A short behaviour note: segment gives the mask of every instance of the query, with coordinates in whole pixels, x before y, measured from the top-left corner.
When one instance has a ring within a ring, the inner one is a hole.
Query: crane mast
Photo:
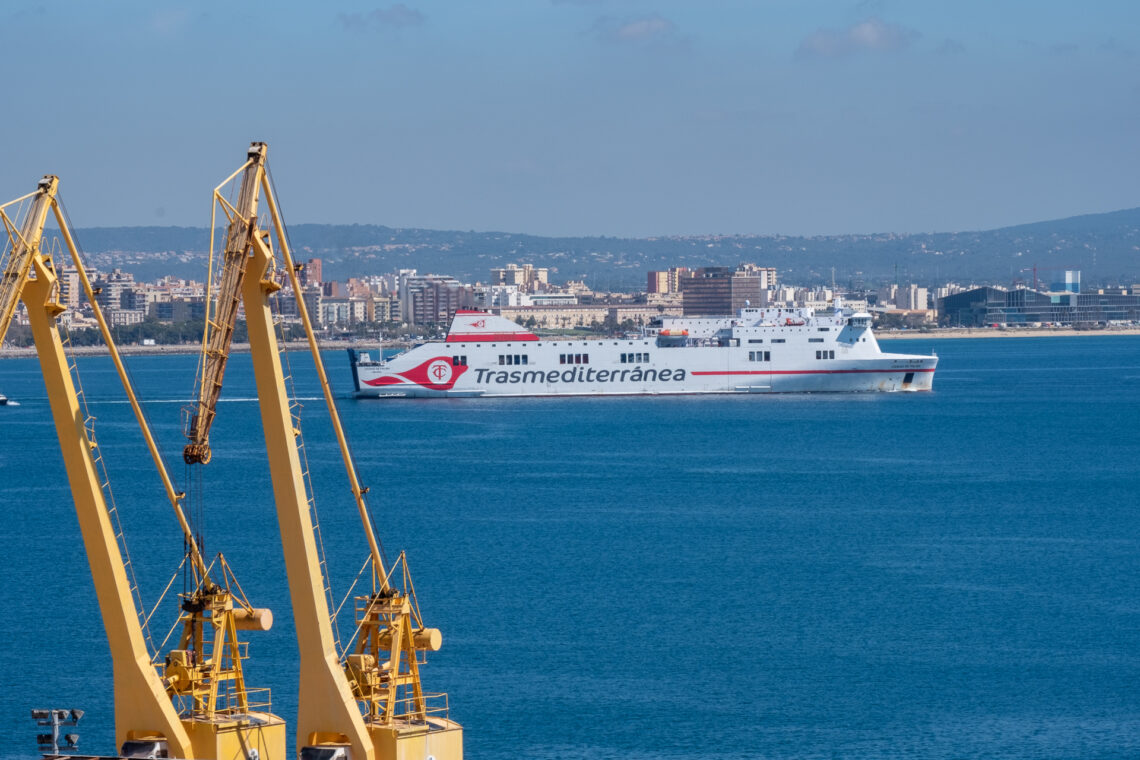
[[[462,728],[447,717],[446,695],[424,695],[418,670],[423,652],[438,650],[441,640],[439,630],[424,628],[404,556],[387,569],[365,503],[366,488],[361,486],[328,383],[285,232],[284,223],[268,178],[265,143],[252,143],[245,165],[214,189],[215,208],[221,208],[228,218],[222,275],[215,298],[218,305],[203,340],[205,369],[197,410],[197,435],[186,448],[203,444],[202,432],[214,418],[222,374],[209,371],[212,348],[223,344],[215,335],[232,335],[234,324],[221,321],[236,318],[238,300],[244,308],[259,404],[284,551],[300,651],[297,742],[302,760],[381,760],[418,757],[458,760],[462,759]],[[373,591],[356,599],[356,643],[351,652],[338,653],[315,533],[314,520],[299,447],[299,423],[292,415],[269,296],[280,289],[279,270],[288,278],[303,325],[368,544]],[[264,196],[273,228],[263,230],[257,218],[258,193],[252,186],[255,174]],[[243,174],[237,207],[224,200],[220,191],[239,174]],[[244,245],[242,264],[230,263],[238,244]],[[429,697],[443,697],[443,706],[429,706]],[[224,357],[217,357],[212,366],[224,365]]]
[[[0,216],[8,235],[3,279],[0,283],[0,340],[6,333],[20,299],[25,304],[112,655],[116,736],[119,752],[128,757],[165,756],[219,760],[284,758],[284,722],[267,712],[256,712],[244,683],[237,630],[267,629],[273,619],[268,610],[254,610],[242,594],[229,591],[237,583],[223,557],[218,556],[225,585],[213,583],[180,503],[184,494],[175,490],[118,353],[57,198],[58,177],[45,176],[34,193],[0,206]],[[60,289],[53,256],[40,249],[48,213],[52,212],[69,251],[186,542],[194,587],[182,595],[180,648],[168,653],[161,675],[147,645],[117,533],[104,492],[92,419],[84,413],[56,321],[66,309],[59,301]],[[5,209],[30,200],[30,206],[20,226],[9,217]],[[190,703],[180,712],[172,699],[186,697]]]

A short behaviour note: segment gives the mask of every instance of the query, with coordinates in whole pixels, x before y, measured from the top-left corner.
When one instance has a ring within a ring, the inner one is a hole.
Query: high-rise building
[[[912,283],[906,287],[898,289],[895,299],[896,306],[900,309],[911,310],[924,310],[928,308],[928,292],[926,288],[922,288]]]
[[[78,270],[74,265],[64,265],[59,277],[61,302],[70,310],[78,309],[82,296],[83,291],[79,281]]]
[[[726,267],[704,267],[696,270],[692,276],[681,279],[682,309],[684,316],[725,316],[735,314],[741,308],[761,305],[761,293],[767,290],[765,272],[742,268],[734,269]]]
[[[322,261],[320,258],[310,258],[304,265],[301,271],[300,278],[303,286],[319,285],[323,282]]]
[[[401,320],[415,325],[440,324],[448,324],[458,309],[471,306],[471,287],[462,285],[454,277],[428,274],[423,276],[402,276],[400,284],[400,310]]]
[[[689,276],[690,270],[686,267],[675,267],[668,270],[648,272],[647,293],[681,293],[681,280]]]
[[[134,275],[116,268],[110,273],[102,276],[93,285],[96,291],[96,299],[104,311],[124,308],[123,301],[123,295],[135,287]]]

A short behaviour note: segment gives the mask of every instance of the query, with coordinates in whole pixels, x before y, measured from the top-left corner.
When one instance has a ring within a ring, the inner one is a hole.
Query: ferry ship
[[[361,397],[460,397],[744,393],[863,392],[931,391],[937,356],[882,353],[872,332],[870,315],[837,307],[819,313],[809,309],[743,308],[734,318],[663,317],[634,338],[548,340],[501,316],[479,311],[457,311],[444,341],[426,342],[386,359],[374,360],[370,354],[349,350],[356,396]]]

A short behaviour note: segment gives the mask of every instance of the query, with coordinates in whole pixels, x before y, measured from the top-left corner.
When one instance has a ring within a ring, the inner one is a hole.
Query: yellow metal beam
[[[253,245],[242,292],[257,391],[288,576],[300,656],[300,671],[298,695],[297,742],[298,748],[320,743],[343,743],[351,746],[352,760],[374,760],[373,745],[340,664],[333,637],[309,504],[289,404],[268,297],[275,287],[271,274],[272,252],[259,233],[250,236]],[[249,228],[256,229],[256,218],[248,219]]]
[[[266,203],[269,205],[284,269],[287,273],[307,339],[308,344],[322,389],[322,393],[337,440],[352,492],[367,540],[373,565],[373,575],[382,590],[388,590],[387,572],[365,500],[366,489],[362,487],[332,393],[311,321],[302,293],[301,286],[285,233],[282,217],[276,203],[276,199],[265,175],[263,179]]]
[[[55,300],[56,276],[39,255],[32,260],[32,274],[20,291],[26,305],[52,413],[103,620],[111,650],[114,678],[116,746],[131,738],[165,737],[172,757],[192,759],[196,753],[151,661],[131,594],[122,556],[112,527],[93,456],[94,443],[89,437],[55,321],[62,308]]]
[[[329,419],[333,424],[333,431],[336,435],[336,444],[340,447],[344,470],[348,474],[349,482],[368,544],[368,551],[372,558],[373,576],[382,589],[388,589],[388,575],[380,549],[380,541],[376,541],[376,531],[369,516],[365,496],[368,490],[361,486],[356,466],[348,440],[345,436],[340,413],[333,398],[333,388],[328,383],[324,360],[320,358],[320,347],[309,316],[309,310],[301,296],[301,282],[295,272],[299,270],[293,262],[293,253],[289,247],[282,216],[277,208],[277,199],[272,192],[267,174],[262,180],[270,215],[274,223],[278,247],[296,302],[296,311],[300,316],[309,345],[309,350],[320,381],[320,392],[324,397]]]

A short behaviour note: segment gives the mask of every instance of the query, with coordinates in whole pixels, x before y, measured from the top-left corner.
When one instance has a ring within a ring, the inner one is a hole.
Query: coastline
[[[192,343],[148,346],[130,344],[117,346],[120,355],[177,355],[198,354],[201,350],[201,342]],[[352,348],[364,350],[375,350],[377,341],[337,341],[319,343],[320,350],[332,350]],[[37,355],[35,347],[5,347],[0,352],[0,359],[9,358],[33,358]],[[101,343],[88,346],[74,346],[67,350],[77,356],[103,355],[107,353],[105,345]],[[309,347],[307,341],[290,341],[282,344],[286,351],[308,351]],[[249,342],[243,343],[234,342],[231,347],[231,353],[250,353]]]
[[[953,339],[968,338],[972,339],[1118,336],[1140,336],[1140,327],[1079,330],[1068,328],[940,328],[928,330],[889,330],[875,331],[875,336],[879,341],[902,339]],[[121,355],[175,355],[198,354],[201,349],[201,343],[147,346],[137,345],[119,345],[118,349]],[[321,350],[336,350],[352,348],[359,350],[375,350],[379,342],[374,341],[328,341],[319,343]],[[13,348],[7,347],[0,350],[0,359],[11,358],[33,358],[37,355],[34,347]],[[90,346],[77,346],[70,349],[75,355],[84,356],[106,354],[106,347],[99,344]],[[308,351],[307,341],[291,341],[283,345],[287,351]],[[249,353],[249,343],[233,343],[231,350],[235,353]],[[412,343],[384,342],[384,348],[408,348]]]
[[[936,328],[926,331],[918,329],[898,330],[875,330],[875,337],[879,340],[907,339],[990,338],[1033,338],[1056,337],[1085,337],[1127,335],[1140,335],[1140,327],[1120,327],[1080,330],[1069,328],[1043,328]]]

